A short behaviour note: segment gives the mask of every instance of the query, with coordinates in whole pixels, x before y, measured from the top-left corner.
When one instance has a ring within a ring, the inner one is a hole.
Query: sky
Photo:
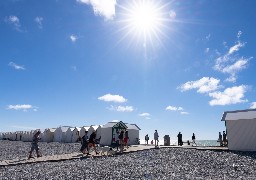
[[[256,0],[226,0],[197,0],[193,1],[181,0],[133,0],[129,1],[119,0],[45,0],[41,1],[29,0],[6,0],[0,2],[0,132],[19,131],[67,126],[103,125],[114,120],[137,124],[141,128],[140,135],[141,140],[147,134],[152,138],[156,128],[161,139],[165,135],[170,135],[170,139],[176,139],[178,132],[182,133],[184,139],[191,139],[192,133],[196,133],[196,139],[208,140],[214,140],[218,138],[218,132],[225,130],[225,123],[221,121],[223,111],[229,111],[256,108],[256,80],[255,75],[256,63],[255,59],[256,39],[256,16],[255,12]]]

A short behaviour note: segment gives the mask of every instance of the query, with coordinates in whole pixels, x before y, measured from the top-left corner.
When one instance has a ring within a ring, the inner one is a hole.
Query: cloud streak
[[[112,111],[125,112],[130,112],[134,111],[134,110],[133,106],[112,106],[109,108],[108,109]]]
[[[27,104],[21,104],[23,105],[18,104],[16,105],[8,105],[7,108],[9,110],[19,110],[26,111],[30,110],[37,111],[38,107],[35,107],[31,105]]]
[[[25,67],[24,67],[20,65],[15,64],[17,63],[12,62],[11,61],[8,65],[12,67],[17,70],[25,70]]]
[[[127,102],[127,98],[126,100],[123,96],[117,95],[108,94],[104,95],[100,97],[98,97],[98,100],[105,101],[105,102],[109,102],[122,103]]]
[[[84,4],[91,5],[93,9],[95,15],[98,16],[102,16],[106,19],[104,20],[112,20],[114,18],[115,14],[115,10],[116,0],[77,0],[78,3],[82,3]]]
[[[18,17],[14,15],[10,15],[9,17],[5,18],[5,21],[10,24],[14,26],[14,27],[17,31],[21,32],[20,26],[21,27],[20,21]]]
[[[38,26],[38,28],[42,29],[43,27],[42,23],[43,19],[43,17],[41,17],[37,16],[34,20],[36,22]]]

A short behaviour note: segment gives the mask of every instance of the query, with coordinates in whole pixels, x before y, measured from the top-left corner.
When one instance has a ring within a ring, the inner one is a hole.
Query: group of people
[[[158,147],[159,140],[159,136],[157,130],[155,130],[154,135],[155,148],[156,147]],[[180,131],[177,136],[178,138],[178,146],[182,146],[183,144],[182,135]],[[193,132],[192,137],[192,146],[195,145],[197,145],[195,141],[196,137],[195,139],[195,135]],[[147,135],[146,133],[145,140],[145,144],[147,144],[148,146],[149,137],[148,133]],[[188,141],[188,145],[190,145],[189,139]],[[151,144],[153,144],[153,140],[152,139]]]
[[[81,141],[82,147],[81,145],[80,151],[84,154],[90,155],[89,150],[91,148],[93,148],[96,154],[99,154],[96,149],[96,145],[97,141],[99,141],[101,137],[98,139],[96,139],[96,131],[93,131],[89,138],[88,137],[88,131],[85,131],[85,134],[82,136]]]
[[[220,142],[220,146],[227,146],[228,141],[227,140],[227,136],[225,131],[223,131],[223,136],[220,131],[219,134],[218,142]]]
[[[116,145],[117,151],[118,151],[120,147],[120,153],[123,153],[124,149],[124,147],[128,148],[128,139],[129,141],[128,131],[121,130],[121,132],[117,131],[119,130],[117,129],[115,134],[115,138],[114,136],[113,140],[115,143],[115,147]]]

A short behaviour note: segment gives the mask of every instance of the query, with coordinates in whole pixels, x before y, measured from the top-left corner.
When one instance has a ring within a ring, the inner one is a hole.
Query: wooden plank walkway
[[[17,165],[34,163],[47,162],[52,162],[68,160],[77,159],[87,158],[94,157],[99,157],[103,156],[100,154],[96,155],[94,152],[90,154],[92,155],[84,155],[81,153],[76,153],[64,154],[48,156],[44,156],[37,158],[30,158],[32,159],[24,158],[19,158],[10,160],[6,160],[0,161],[0,166],[13,166]],[[226,151],[229,149],[226,147],[215,147],[195,146],[159,146],[159,148],[184,148],[202,150],[213,150]],[[123,154],[141,151],[152,149],[155,149],[155,147],[151,145],[135,145],[137,146],[132,146],[127,149],[123,152]],[[117,153],[116,155],[117,155],[121,153]]]

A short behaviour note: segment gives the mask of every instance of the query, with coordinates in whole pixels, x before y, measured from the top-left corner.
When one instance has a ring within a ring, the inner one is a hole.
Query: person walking
[[[219,136],[218,141],[220,142],[220,146],[223,146],[222,136],[221,132],[219,132]]]
[[[227,146],[227,137],[225,131],[223,131],[223,146]]]
[[[159,139],[158,141],[159,136],[157,130],[155,130],[154,137],[155,143],[155,147],[158,147],[158,143]]]
[[[177,134],[178,140],[178,146],[182,146],[183,145],[182,136],[181,132],[179,132],[178,136]]]
[[[84,155],[86,150],[87,150],[87,155],[89,155],[88,142],[88,136],[87,135],[88,131],[85,131],[85,134],[82,136],[81,141],[82,146],[81,146],[80,150]]]
[[[40,139],[39,134],[40,136],[40,133],[42,132],[38,131],[34,134],[31,145],[31,150],[29,152],[29,158],[27,159],[33,158],[32,153],[35,149],[36,151],[37,157],[41,157],[42,156],[39,152],[39,148],[38,143]]]
[[[89,148],[92,147],[93,147],[96,154],[96,155],[99,154],[96,149],[96,142],[95,144],[96,138],[96,133],[94,130],[90,136],[88,146],[88,154],[89,152]]]
[[[149,138],[148,133],[145,137],[145,144],[149,145],[148,144],[148,142]]]
[[[193,132],[192,139],[192,146],[194,145],[198,146],[197,145],[195,141],[196,138],[194,133]]]
[[[121,131],[120,135],[118,136],[120,147],[120,153],[123,153],[124,145],[124,131]]]
[[[126,129],[124,136],[124,147],[125,145],[128,150],[128,139],[129,141],[128,131]]]

